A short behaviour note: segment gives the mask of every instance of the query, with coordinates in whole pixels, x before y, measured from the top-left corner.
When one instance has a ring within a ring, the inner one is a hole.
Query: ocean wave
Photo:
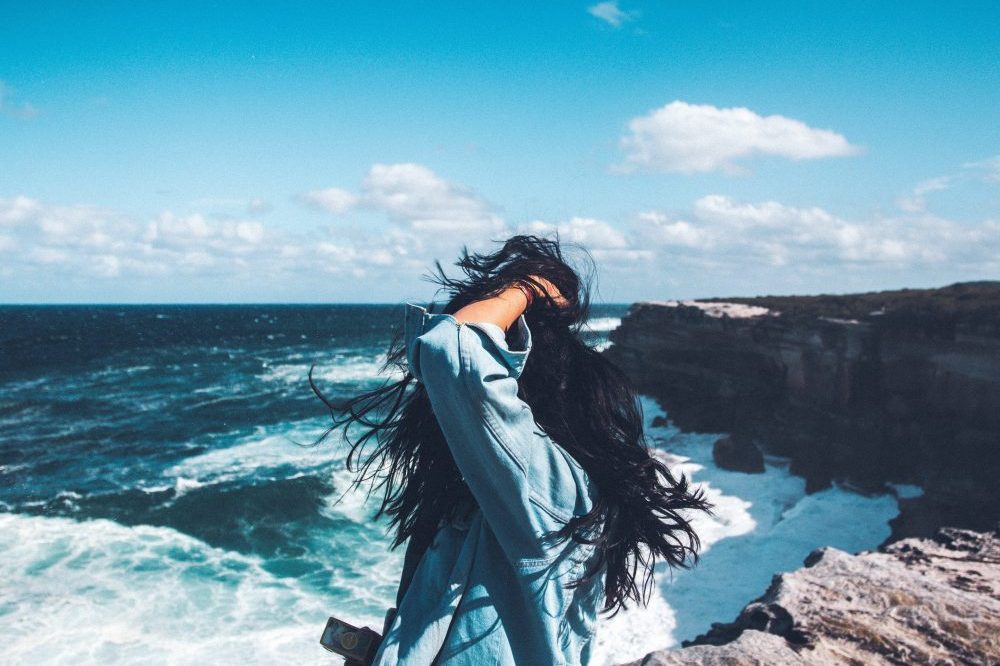
[[[593,332],[606,332],[616,329],[621,323],[621,317],[596,317],[588,319],[583,326]]]
[[[260,560],[219,549],[165,527],[125,527],[107,520],[75,521],[71,519],[0,514],[0,571],[6,590],[2,611],[6,628],[0,650],[0,662],[15,664],[192,664],[221,663],[266,664],[283,663],[330,664],[330,656],[318,644],[319,633],[339,597],[317,593],[293,579],[278,577],[264,569]],[[379,617],[352,614],[351,606],[341,606],[336,612],[355,623],[378,627]]]
[[[169,492],[172,492],[171,502],[193,490],[203,487],[206,484],[196,479],[191,479],[182,476],[174,478],[172,483],[168,483],[156,485],[145,485],[141,484],[135,489],[141,492],[150,495],[156,495]]]
[[[311,442],[324,430],[315,419],[266,429],[262,428],[253,434],[239,439],[230,445],[187,458],[163,471],[164,487],[175,491],[171,503],[192,490],[234,483],[257,484],[276,479],[293,479],[307,474],[322,478],[332,483],[333,491],[324,496],[318,509],[320,515],[331,520],[336,519],[359,525],[368,525],[377,509],[377,498],[366,498],[366,487],[352,488],[355,473],[346,469],[347,446],[343,444],[341,431],[334,431],[322,445],[315,447],[302,447],[292,441]]]
[[[1,384],[5,390],[14,391],[28,390],[45,385],[51,381],[50,377],[43,376],[41,377],[25,380],[5,382]]]
[[[274,478],[276,471],[292,469],[302,472],[330,467],[345,457],[347,451],[340,444],[340,431],[329,434],[325,444],[314,447],[299,446],[295,441],[306,444],[313,441],[326,429],[319,425],[320,419],[257,429],[253,434],[238,438],[230,444],[183,460],[165,469],[162,476],[172,479],[183,478],[196,483],[214,483],[231,481],[242,478]]]
[[[346,469],[347,446],[342,442],[342,430],[333,431],[322,445],[304,448],[293,442],[311,442],[326,429],[320,425],[323,420],[310,420],[269,428],[259,428],[254,434],[237,439],[230,445],[187,458],[163,470],[164,485],[157,485],[152,488],[173,488],[174,494],[171,503],[191,492],[210,486],[223,486],[228,484],[257,485],[278,480],[290,480],[305,476],[321,478],[332,485],[332,491],[323,496],[317,509],[321,517],[357,525],[369,525],[377,508],[377,498],[366,498],[366,487],[352,488],[355,473]],[[380,547],[388,545],[388,540],[380,540]]]
[[[372,520],[380,502],[379,496],[374,492],[370,498],[367,493],[368,486],[362,484],[356,488],[352,486],[356,475],[341,465],[331,470],[331,476],[336,492],[331,494],[325,499],[321,512],[324,516],[345,518],[357,524],[368,524]],[[390,543],[387,538],[385,544]]]
[[[390,367],[388,374],[380,374],[380,370],[387,359],[385,354],[374,356],[351,353],[346,354],[336,354],[332,361],[317,363],[313,373],[313,379],[319,384],[354,384],[389,379],[396,381],[403,378],[403,373],[396,368]],[[310,363],[279,363],[272,365],[266,361],[267,371],[257,376],[259,379],[268,382],[278,382],[307,385]]]
[[[0,475],[10,475],[15,473],[29,468],[29,465],[22,463],[20,464],[0,464]]]

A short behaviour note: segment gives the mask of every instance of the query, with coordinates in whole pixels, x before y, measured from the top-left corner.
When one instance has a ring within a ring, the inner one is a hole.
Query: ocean
[[[330,423],[329,413],[308,387],[307,368],[315,363],[314,379],[328,397],[340,401],[392,378],[378,374],[392,333],[402,325],[402,305],[106,305],[98,306],[0,306],[0,664],[340,664],[317,643],[330,613],[379,630],[384,612],[394,599],[404,550],[389,551],[386,520],[373,520],[375,502],[348,488],[352,476],[343,468],[346,448],[337,432],[316,448],[306,448]],[[768,456],[766,473],[753,475],[720,470],[712,463],[711,444],[721,433],[682,433],[651,398],[642,397],[650,439],[675,469],[689,474],[716,502],[718,515],[697,520],[704,547],[701,563],[691,571],[658,571],[657,588],[649,603],[602,621],[596,635],[596,665],[626,661],[696,636],[716,621],[731,621],[746,603],[763,592],[775,572],[798,568],[811,549],[827,544],[850,551],[876,547],[889,533],[888,521],[898,513],[897,496],[919,494],[918,488],[900,487],[885,495],[862,495],[838,486],[807,496],[803,480],[788,473],[787,461]],[[586,333],[588,343],[602,348],[628,305],[595,305]],[[666,426],[651,426],[657,415],[668,418]]]

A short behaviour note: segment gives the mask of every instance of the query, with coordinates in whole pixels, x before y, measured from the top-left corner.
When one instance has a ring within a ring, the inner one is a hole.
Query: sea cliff
[[[718,624],[680,649],[652,653],[637,664],[1000,664],[1000,551],[997,536],[1000,495],[1000,282],[969,282],[936,289],[910,289],[842,295],[737,297],[680,301],[645,301],[632,304],[604,352],[685,431],[724,433],[715,444],[714,457],[718,465],[750,474],[763,471],[763,452],[789,457],[792,471],[804,477],[811,493],[838,481],[862,492],[884,492],[890,484],[916,484],[924,493],[900,493],[900,515],[891,523],[892,533],[878,549],[853,555],[831,548],[815,550],[796,571],[776,575],[770,587],[731,622]]]
[[[656,398],[677,425],[689,431],[731,433],[730,441],[720,443],[719,463],[752,464],[755,449],[790,457],[793,472],[806,477],[810,491],[821,489],[836,479],[876,492],[887,483],[917,484],[925,490],[922,496],[904,499],[889,541],[911,536],[931,536],[940,525],[987,531],[995,525],[1000,499],[1000,282],[973,282],[932,289],[911,289],[843,295],[791,296],[636,302],[610,336],[605,355],[625,370],[642,391]]]

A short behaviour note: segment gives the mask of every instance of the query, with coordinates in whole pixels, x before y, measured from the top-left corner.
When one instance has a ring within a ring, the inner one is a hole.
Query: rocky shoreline
[[[838,481],[864,492],[885,493],[895,484],[919,485],[924,494],[899,498],[900,515],[891,522],[892,534],[877,550],[852,555],[829,547],[812,552],[799,570],[777,575],[768,590],[730,623],[720,623],[679,649],[653,653],[636,664],[1000,664],[1000,547],[997,533],[1000,505],[1000,282],[973,282],[939,288],[818,296],[775,296],[633,303],[604,353],[633,379],[640,391],[655,398],[678,426],[687,431],[723,433],[712,454],[719,466],[748,473],[763,471],[763,452],[789,457],[792,472],[803,476],[811,493]]]
[[[747,606],[732,623],[715,623],[710,631],[676,649],[655,652],[627,666],[738,665],[798,666],[808,664],[878,665],[953,664],[986,665],[1000,663],[1000,540],[997,531],[986,533],[944,528],[931,539],[907,538],[875,550],[853,555],[831,548],[818,549],[808,556],[801,570],[776,575],[766,592]]]

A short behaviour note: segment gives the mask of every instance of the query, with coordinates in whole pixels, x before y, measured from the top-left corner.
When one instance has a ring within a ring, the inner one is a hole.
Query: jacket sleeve
[[[558,485],[572,506],[577,496],[577,485],[569,477],[564,484],[557,480],[566,475],[552,466],[567,467],[562,457],[536,450],[548,442],[535,423],[530,406],[518,397],[518,377],[531,348],[531,337],[522,313],[514,325],[517,344],[508,345],[501,327],[487,322],[460,322],[449,314],[429,314],[421,307],[408,303],[405,323],[409,370],[424,386],[435,415],[458,467],[486,519],[512,563],[522,565],[545,561],[552,556],[545,536],[561,525],[532,486],[535,475]],[[538,460],[551,469],[539,469]]]

